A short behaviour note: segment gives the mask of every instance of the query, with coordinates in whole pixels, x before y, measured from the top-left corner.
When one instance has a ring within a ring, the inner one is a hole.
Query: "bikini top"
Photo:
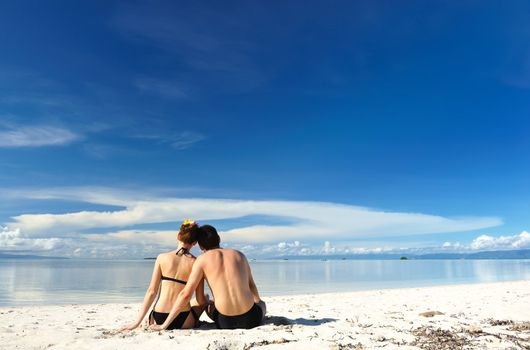
[[[161,276],[161,280],[165,280],[174,282],[179,283],[185,285],[186,285],[187,281],[185,281],[169,277],[163,276]]]
[[[161,279],[161,280],[165,280],[174,282],[186,285],[187,281],[185,281],[169,277],[163,276],[162,274]],[[184,255],[188,256],[193,257],[193,256],[189,251],[188,249],[184,248],[180,248],[176,253],[176,255],[180,256]]]

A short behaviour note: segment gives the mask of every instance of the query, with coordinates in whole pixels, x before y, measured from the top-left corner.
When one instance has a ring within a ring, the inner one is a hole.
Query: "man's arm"
[[[253,294],[254,300],[255,303],[259,303],[261,300],[260,296],[259,295],[257,287],[253,279],[252,273],[248,261],[245,256],[246,265],[249,281],[249,287],[252,294]]]
[[[200,305],[204,305],[208,303],[208,299],[205,294],[204,291],[204,278],[202,278],[196,289],[195,293],[197,302]]]
[[[172,308],[168,316],[165,321],[162,325],[152,325],[150,328],[154,330],[165,330],[177,316],[189,303],[194,292],[197,288],[199,284],[203,279],[202,261],[199,256],[196,260],[192,267],[192,271],[184,289],[180,292],[175,303]]]
[[[261,308],[262,312],[262,319],[264,318],[267,312],[267,310],[265,302],[260,298],[257,287],[253,279],[252,273],[248,261],[246,263],[248,271],[249,281],[249,288],[252,294],[253,294],[254,302],[256,304]]]

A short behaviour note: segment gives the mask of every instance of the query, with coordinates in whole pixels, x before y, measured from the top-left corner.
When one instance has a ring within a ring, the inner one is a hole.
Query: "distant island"
[[[453,260],[464,259],[468,260],[489,259],[530,259],[530,249],[525,249],[523,250],[509,250],[485,251],[470,253],[440,253],[418,254],[408,254],[405,256],[401,253],[378,253],[356,254],[328,255],[314,255],[298,256],[294,255],[286,256],[279,256],[272,259],[297,260]]]

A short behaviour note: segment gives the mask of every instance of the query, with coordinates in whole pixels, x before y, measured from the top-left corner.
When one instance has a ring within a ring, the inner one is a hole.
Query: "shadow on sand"
[[[338,321],[333,318],[311,319],[302,318],[292,319],[281,316],[266,316],[263,325],[297,325],[312,326],[316,326],[331,322]]]
[[[266,316],[264,320],[262,325],[276,325],[274,326],[292,325],[316,326],[331,322],[338,321],[333,318],[311,319],[302,318],[292,319],[281,316]],[[207,330],[217,329],[215,323],[209,322],[201,321],[199,325],[196,329]]]

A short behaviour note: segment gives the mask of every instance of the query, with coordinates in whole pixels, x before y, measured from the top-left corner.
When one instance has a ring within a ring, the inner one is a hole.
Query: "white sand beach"
[[[156,332],[140,329],[126,333],[115,332],[118,328],[135,317],[140,304],[115,304],[12,307],[0,307],[0,349],[9,349],[198,349],[369,349],[376,348],[395,349],[530,349],[530,281],[381,290],[343,293],[276,297],[264,298],[268,305],[268,315],[263,326],[250,330],[217,330],[210,324],[203,323],[199,329]],[[210,321],[204,314],[201,320]]]

